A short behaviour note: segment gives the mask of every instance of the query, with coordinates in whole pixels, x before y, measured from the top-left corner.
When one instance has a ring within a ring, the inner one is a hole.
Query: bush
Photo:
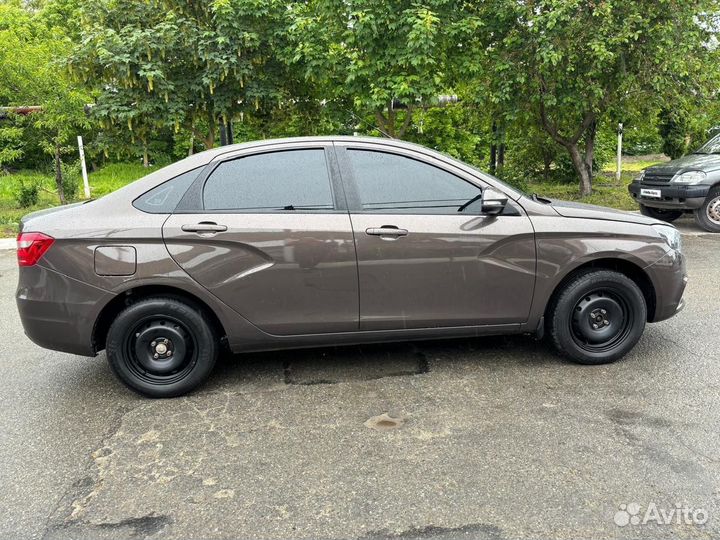
[[[15,195],[15,199],[18,205],[22,208],[27,208],[36,205],[39,200],[39,194],[40,186],[36,183],[27,184],[21,181],[18,190]]]
[[[69,201],[77,199],[81,178],[81,170],[79,161],[74,161],[76,162],[65,164],[67,163],[62,163],[61,165],[63,181],[63,189],[66,200]]]

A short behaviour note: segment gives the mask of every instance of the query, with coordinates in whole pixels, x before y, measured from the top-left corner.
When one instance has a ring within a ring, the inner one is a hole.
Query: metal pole
[[[616,178],[617,183],[621,180],[622,164],[622,154],[623,132],[623,123],[619,123],[618,126],[617,153]]]
[[[90,199],[90,190],[85,160],[84,149],[83,143],[82,136],[77,137],[81,166],[84,188],[84,194],[86,199]]]

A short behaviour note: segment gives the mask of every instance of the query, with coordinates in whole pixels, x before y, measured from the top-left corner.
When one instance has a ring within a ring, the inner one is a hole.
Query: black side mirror
[[[508,197],[502,192],[491,187],[486,187],[482,193],[482,203],[481,210],[483,214],[492,215],[497,215],[502,213],[508,201]]]

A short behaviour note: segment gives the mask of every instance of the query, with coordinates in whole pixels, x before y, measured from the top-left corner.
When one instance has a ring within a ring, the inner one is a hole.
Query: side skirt
[[[231,347],[232,352],[236,353],[331,346],[353,345],[371,343],[430,340],[477,337],[495,335],[518,334],[523,333],[523,324],[504,324],[500,325],[467,326],[374,331],[362,331],[342,333],[318,334],[283,336],[269,335],[261,342],[234,343]]]

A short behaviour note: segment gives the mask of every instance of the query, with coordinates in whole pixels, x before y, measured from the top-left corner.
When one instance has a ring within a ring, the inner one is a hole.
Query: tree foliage
[[[681,109],[669,109],[667,108],[662,110],[660,114],[659,131],[663,141],[662,148],[664,153],[673,159],[679,158],[685,154],[687,150],[689,139],[690,123],[687,111]]]
[[[13,122],[11,126],[2,125],[0,136],[10,143],[0,153],[5,164],[23,157],[25,144],[23,136],[25,130],[31,128],[40,149],[53,158],[57,191],[61,203],[65,203],[65,197],[62,173],[62,155],[72,151],[75,137],[90,125],[83,108],[90,98],[86,90],[73,84],[65,74],[62,63],[69,52],[70,45],[61,30],[44,17],[27,11],[18,3],[2,3],[0,7],[0,53],[0,104],[21,106],[41,105],[41,110],[23,118],[11,115]]]
[[[485,20],[486,36],[479,40],[478,58],[484,58],[494,98],[507,110],[529,110],[546,133],[568,152],[580,181],[581,192],[587,195],[591,191],[592,168],[598,124],[609,119],[611,114],[620,118],[628,104],[642,100],[670,100],[679,93],[703,96],[714,90],[718,80],[716,51],[710,46],[717,23],[713,18],[720,10],[717,0],[525,0],[521,1],[492,0],[475,3],[471,8]]]
[[[234,128],[235,140],[297,135],[371,133],[420,142],[478,165],[521,185],[531,178],[561,180],[575,177],[583,194],[590,193],[593,176],[611,152],[617,122],[624,122],[631,149],[659,149],[659,126],[671,156],[683,151],[681,142],[697,145],[711,126],[720,125],[718,39],[720,0],[394,0],[306,0],[288,3],[277,0],[95,0],[49,0],[20,4],[20,0],[0,1],[0,105],[42,105],[42,114],[10,118],[0,124],[0,166],[30,162],[41,154],[54,163],[62,198],[62,158],[74,148],[74,136],[85,133],[90,159],[170,160],[217,144],[221,129]],[[457,93],[460,102],[441,108],[438,96]],[[83,105],[92,104],[89,116]]]
[[[447,70],[459,55],[463,39],[470,36],[479,23],[449,0],[403,0],[392,2],[381,0],[313,0],[294,5],[290,34],[293,40],[291,62],[301,67],[305,77],[321,86],[327,99],[348,100],[359,114],[371,113],[382,132],[394,137],[403,138],[411,124],[415,109],[437,102],[437,97],[449,88]],[[397,111],[396,104],[403,104],[402,112]]]
[[[102,0],[83,4],[82,15],[84,22],[78,43],[69,59],[72,74],[87,85],[93,86],[99,91],[95,113],[107,125],[121,121],[142,141],[148,141],[157,127],[172,126],[178,130],[182,126],[189,130],[209,148],[216,144],[218,120],[231,118],[239,112],[252,113],[266,107],[271,108],[287,97],[284,93],[285,66],[272,52],[281,47],[283,23],[286,11],[285,3],[275,0],[217,0],[210,2],[188,2],[180,0],[152,0],[144,3],[131,0]]]

